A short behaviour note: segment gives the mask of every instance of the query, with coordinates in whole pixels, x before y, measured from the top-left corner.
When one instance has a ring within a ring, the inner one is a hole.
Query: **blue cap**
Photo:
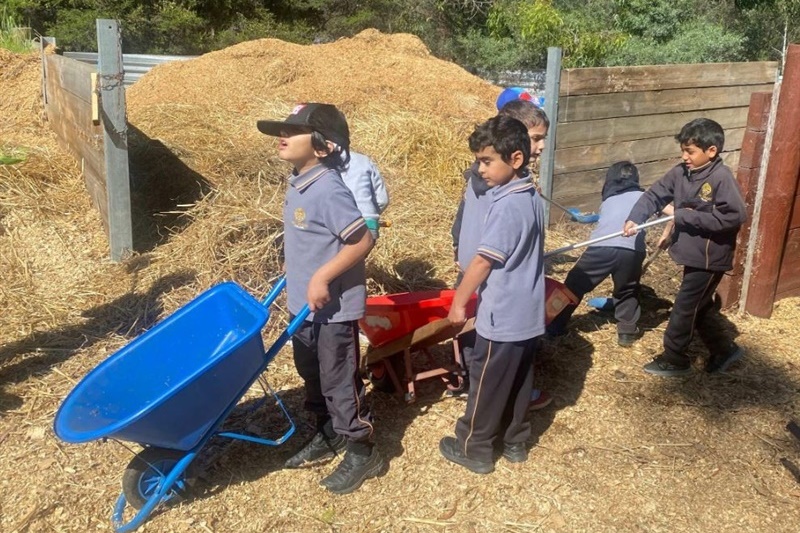
[[[527,90],[521,87],[510,87],[503,90],[498,97],[496,104],[498,111],[501,110],[504,105],[511,101],[520,100],[530,101],[540,108],[544,106],[544,98],[534,95]]]

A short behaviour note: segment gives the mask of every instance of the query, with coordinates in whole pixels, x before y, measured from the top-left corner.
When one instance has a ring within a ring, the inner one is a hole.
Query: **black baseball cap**
[[[258,129],[264,134],[274,136],[281,136],[281,132],[287,132],[300,131],[306,133],[315,131],[323,135],[326,140],[334,142],[344,149],[349,149],[349,128],[345,117],[334,105],[322,103],[301,103],[296,106],[284,121],[261,120],[257,122]]]

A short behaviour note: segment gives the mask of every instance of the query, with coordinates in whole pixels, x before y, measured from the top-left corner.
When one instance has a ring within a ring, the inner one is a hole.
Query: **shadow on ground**
[[[134,249],[139,252],[149,251],[166,241],[171,234],[179,231],[192,221],[186,214],[187,209],[211,191],[211,185],[205,178],[185,164],[181,159],[159,140],[150,138],[135,126],[129,124],[129,167],[130,175]]]
[[[82,350],[113,335],[119,335],[132,339],[153,325],[161,316],[163,308],[160,298],[165,293],[195,281],[195,271],[182,271],[161,277],[144,293],[130,292],[109,302],[84,311],[82,315],[86,320],[82,323],[48,331],[38,331],[0,348],[0,386],[11,383],[19,383],[33,376],[49,372],[51,368]],[[0,390],[0,412],[18,408],[22,403],[22,399]]]

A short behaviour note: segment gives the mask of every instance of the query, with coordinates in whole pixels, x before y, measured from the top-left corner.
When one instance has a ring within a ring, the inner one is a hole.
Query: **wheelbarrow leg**
[[[406,348],[403,354],[406,372],[407,385],[406,386],[406,392],[404,398],[407,404],[414,403],[416,399],[415,384],[416,377],[413,371],[412,364],[412,353],[410,348]]]

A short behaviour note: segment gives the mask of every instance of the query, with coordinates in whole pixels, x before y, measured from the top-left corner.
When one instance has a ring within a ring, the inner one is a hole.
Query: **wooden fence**
[[[639,169],[642,183],[646,186],[654,182],[679,161],[679,149],[673,137],[684,124],[695,118],[703,116],[719,122],[725,130],[726,136],[723,158],[732,169],[736,169],[747,122],[750,97],[753,92],[771,91],[777,77],[778,64],[774,62],[753,62],[749,63],[733,63],[566,69],[561,73],[556,134],[556,146],[552,195],[559,203],[589,211],[599,207],[602,186],[608,167],[616,161],[631,160]],[[553,210],[551,221],[561,216],[561,212]]]
[[[93,204],[100,213],[103,224],[109,238],[111,260],[118,261],[133,249],[127,141],[127,128],[119,29],[116,21],[97,19],[97,31],[100,60],[97,67],[50,52],[45,45],[56,45],[53,38],[42,38],[42,88],[46,116],[60,143],[80,163],[85,183]]]
[[[800,97],[800,45],[791,45],[788,49],[783,78],[778,94],[777,102],[773,102],[772,119],[768,129],[757,183],[744,193],[746,197],[753,197],[753,215],[743,230],[749,233],[745,251],[744,266],[741,283],[740,308],[756,316],[769,317],[776,301],[784,297],[800,295]],[[747,183],[746,176],[739,176],[740,185]]]

